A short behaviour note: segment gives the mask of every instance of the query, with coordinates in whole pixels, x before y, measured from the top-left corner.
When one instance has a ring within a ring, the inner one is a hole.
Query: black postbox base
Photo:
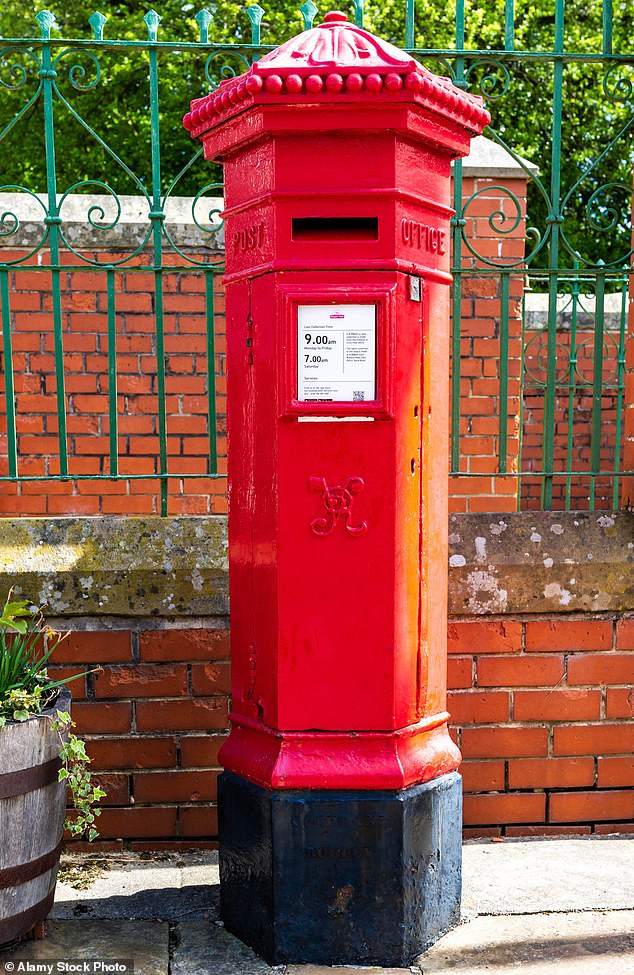
[[[459,920],[461,889],[461,778],[457,772],[399,791],[332,791],[324,790],[270,791],[226,772],[219,779],[221,913],[226,929],[256,950],[269,964],[296,963],[406,966]]]

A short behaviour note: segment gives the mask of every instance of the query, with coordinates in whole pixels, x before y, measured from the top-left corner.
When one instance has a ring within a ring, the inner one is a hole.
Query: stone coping
[[[120,250],[134,249],[143,245],[147,239],[148,248],[152,244],[149,200],[142,196],[73,193],[64,199],[59,195],[57,201],[61,220],[60,231],[70,246],[83,251]],[[223,197],[205,196],[197,200],[192,197],[170,197],[165,201],[163,226],[176,247],[204,254],[222,254],[224,250],[224,229],[214,230],[220,226],[221,219],[219,215],[224,205]],[[24,248],[38,247],[44,238],[47,203],[45,195],[22,192],[0,193],[0,229],[7,231],[18,221],[15,231],[0,237],[0,248]]]
[[[449,536],[449,611],[454,616],[502,614],[513,616],[528,614],[619,612],[634,610],[634,513],[629,511],[563,512],[534,512],[504,514],[455,514],[450,517]]]
[[[23,519],[3,518],[0,523],[0,597],[13,586],[15,593],[49,605],[49,614],[63,617],[84,616],[180,618],[226,616],[229,610],[226,516],[135,517],[93,517],[89,518]],[[510,514],[452,514],[449,529],[449,612],[452,617],[634,611],[634,513],[624,512],[525,512]]]
[[[528,180],[539,173],[539,167],[533,163],[520,156],[516,158],[496,142],[483,135],[472,138],[470,154],[463,160],[462,166],[463,178],[491,179],[493,182],[497,179],[515,179]]]
[[[224,616],[228,611],[228,573],[226,517],[182,517],[160,518],[113,517],[71,518],[53,519],[3,519],[0,523],[0,595],[14,587],[14,593],[47,605],[49,614],[57,616],[106,616],[145,617]]]

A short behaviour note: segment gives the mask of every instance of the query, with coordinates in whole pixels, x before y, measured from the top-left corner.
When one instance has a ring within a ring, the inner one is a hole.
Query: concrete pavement
[[[45,940],[0,951],[0,975],[30,971],[53,973],[80,971],[69,966],[84,959],[134,960],[134,975],[345,975],[371,973],[375,975],[438,975],[449,972],[461,975],[515,975],[522,967],[537,975],[600,975],[609,968],[610,975],[634,974],[634,836],[466,842],[464,849],[462,923],[422,955],[411,969],[329,968],[301,965],[271,967],[225,931],[218,919],[219,885],[216,853],[99,855],[67,857]]]

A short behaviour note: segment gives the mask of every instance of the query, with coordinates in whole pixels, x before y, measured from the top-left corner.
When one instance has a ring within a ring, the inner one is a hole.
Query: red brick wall
[[[110,481],[92,480],[3,482],[0,497],[0,515],[42,515],[154,514],[159,512],[158,458],[159,454],[155,301],[153,274],[128,270],[115,274],[117,329],[117,385],[119,462],[121,474],[144,475],[143,479]],[[226,512],[226,480],[207,478],[209,448],[207,406],[206,307],[204,274],[177,271],[164,273],[165,376],[167,432],[169,514],[205,514]],[[62,315],[70,475],[109,474],[108,323],[105,273],[91,268],[62,274]],[[43,477],[59,473],[59,456],[51,282],[48,272],[16,269],[10,275],[10,307],[13,324],[13,352],[19,475]],[[224,426],[226,386],[224,318],[224,295],[215,295],[215,371],[219,425],[219,472],[227,471]],[[8,474],[4,354],[0,374],[0,475]],[[114,262],[123,255],[109,254]]]
[[[634,827],[634,691],[634,619],[547,619],[453,622],[449,626],[449,704],[455,736],[463,752],[464,822],[467,836],[631,831]],[[216,808],[217,753],[227,728],[229,681],[229,631],[221,629],[149,629],[142,622],[132,630],[74,632],[55,655],[60,672],[76,671],[98,664],[104,669],[74,683],[74,720],[87,739],[93,767],[108,792],[99,824],[102,842],[139,850],[159,844],[196,846],[214,841],[217,827]]]
[[[576,364],[574,374],[575,388],[572,398],[572,432],[569,457],[568,441],[570,432],[571,400],[568,385],[570,381],[571,333],[568,328],[559,328],[557,334],[557,354],[554,414],[554,445],[553,466],[555,472],[570,470],[580,471],[591,470],[593,396],[592,387],[594,367],[593,347],[594,333],[591,329],[578,332],[575,345]],[[538,384],[546,384],[547,336],[545,332],[526,333],[526,342],[523,411],[522,467],[524,471],[543,470],[545,394]],[[605,386],[601,400],[600,469],[605,471],[621,469],[620,440],[617,429],[618,389],[606,388],[618,386],[619,371],[618,356],[619,334],[607,333],[603,348],[602,375]],[[588,476],[578,475],[569,478],[554,475],[552,509],[588,510],[591,480]],[[596,477],[594,481],[594,508],[611,510],[619,504],[614,497],[614,477]],[[524,477],[522,481],[522,510],[541,510],[541,478]]]
[[[77,733],[85,737],[95,776],[107,792],[97,824],[102,843],[131,849],[156,848],[165,839],[172,846],[198,847],[214,839],[217,833],[216,782],[219,772],[217,754],[226,732],[230,685],[229,642],[227,629],[149,629],[142,623],[131,630],[74,631],[55,651],[56,667],[48,669],[51,677],[99,667],[95,672],[72,683],[73,701],[72,713]]]
[[[513,476],[518,464],[522,342],[522,300],[524,277],[523,270],[509,275],[508,297],[508,396],[503,399],[501,385],[501,338],[502,284],[498,268],[513,265],[524,257],[526,179],[496,179],[493,187],[490,179],[464,178],[462,195],[466,201],[474,193],[480,194],[465,208],[466,234],[478,256],[474,255],[464,243],[461,264],[466,270],[462,277],[460,337],[460,476],[450,478],[450,512],[500,512],[517,510],[518,479]],[[507,476],[500,476],[500,414],[505,407],[507,414]],[[521,209],[517,225],[511,229],[517,217],[517,210],[505,188],[517,198]],[[490,218],[497,213],[506,216],[503,223],[499,217],[491,225]]]
[[[463,198],[466,203],[464,232],[470,247],[463,241],[460,265],[463,269],[460,332],[460,476],[450,478],[450,510],[456,512],[501,512],[542,508],[542,477],[513,477],[518,469],[521,437],[522,472],[543,471],[545,388],[547,352],[547,332],[522,331],[522,304],[527,272],[521,261],[525,254],[526,210],[526,179],[463,179]],[[570,359],[570,328],[563,326],[557,329],[552,508],[588,510],[591,491],[589,476],[558,477],[556,471],[585,471],[591,469],[591,437],[594,323],[580,324],[576,335],[571,455],[568,459]],[[627,347],[625,402],[625,458],[620,457],[623,422],[618,430],[617,407],[619,396],[619,328],[613,324],[603,333],[600,470],[634,469],[634,421],[633,404],[634,342],[630,337]],[[593,506],[602,510],[615,507],[614,477],[595,477]],[[498,268],[515,269],[508,277],[508,353],[504,357],[501,344],[502,280]],[[505,407],[507,415],[506,474],[501,473],[500,416]],[[627,503],[634,501],[631,478],[621,482],[621,498]],[[507,397],[503,396],[501,383],[503,359],[508,365]],[[524,357],[524,386],[522,390],[522,341],[528,345]],[[578,310],[580,315],[586,303],[582,294]],[[547,282],[543,278],[537,286],[547,291]]]
[[[630,274],[629,287],[629,305],[628,330],[625,350],[626,354],[625,371],[625,409],[624,420],[623,469],[631,472],[634,471],[634,276]],[[621,498],[622,504],[634,507],[634,477],[621,479]]]
[[[153,514],[159,512],[158,452],[156,325],[153,274],[131,269],[144,261],[141,254],[115,273],[117,336],[116,342],[120,473],[145,476],[141,479],[112,481],[73,480],[71,476],[109,474],[108,355],[106,273],[92,267],[61,274],[63,333],[70,481],[4,482],[0,498],[0,515],[51,516],[113,514]],[[208,446],[205,276],[194,269],[163,274],[164,301],[167,432],[169,514],[221,513],[226,510],[226,481],[206,477]],[[461,477],[450,480],[451,507],[456,511],[505,511],[517,508],[517,478],[497,477],[499,448],[501,283],[499,273],[476,273],[489,265],[473,256],[465,245],[461,333]],[[19,474],[42,477],[59,473],[55,363],[50,273],[17,267],[10,274],[10,311],[12,316]],[[479,192],[466,209],[466,232],[482,258],[503,262],[519,260],[524,252],[525,179],[498,180],[464,178],[464,199]],[[508,371],[508,471],[517,469],[521,349],[521,302],[523,276],[521,272],[510,277]],[[219,473],[225,472],[226,456],[224,415],[226,390],[224,297],[217,277],[215,303],[215,380],[217,389]],[[0,375],[0,476],[8,473],[3,360]],[[511,232],[507,232],[517,213],[502,186],[519,198],[523,216]],[[101,251],[84,256],[114,263],[125,255]],[[502,235],[490,225],[490,216],[499,212],[507,216]],[[3,260],[17,259],[21,253],[2,251]],[[41,251],[45,268],[49,252]]]
[[[450,510],[466,512],[508,512],[518,508],[521,405],[523,268],[521,262],[508,277],[508,385],[506,398],[502,390],[502,279],[498,267],[513,267],[524,255],[526,179],[490,179],[466,177],[464,181],[466,236],[475,254],[463,242],[460,341],[460,476],[450,478]],[[140,255],[115,274],[117,329],[117,365],[120,469],[122,474],[143,475],[142,479],[115,481],[38,481],[15,484],[4,482],[0,498],[0,515],[43,515],[150,514],[159,512],[158,452],[156,328],[153,274],[131,270],[144,259]],[[169,513],[215,514],[226,510],[225,480],[208,478],[206,311],[204,276],[194,269],[164,273],[167,432]],[[108,360],[106,273],[90,268],[62,273],[62,322],[66,377],[70,475],[101,475],[109,473]],[[59,471],[55,364],[50,273],[16,267],[9,280],[13,333],[19,473],[43,478]],[[543,346],[533,343],[523,400],[522,462],[524,471],[542,469],[544,394],[530,383],[545,379]],[[214,312],[219,472],[225,472],[225,301],[218,278]],[[573,462],[580,469],[590,467],[591,388],[578,386],[574,399]],[[601,467],[615,468],[616,396],[608,393],[602,399]],[[558,390],[555,407],[555,471],[567,468],[568,396],[563,384]],[[8,473],[3,359],[0,375],[0,476]],[[523,508],[541,507],[541,479],[523,477],[521,491]],[[589,477],[573,477],[570,507],[588,508]],[[595,480],[595,507],[613,507],[612,477]],[[592,381],[591,331],[576,365],[580,380]],[[558,378],[566,382],[569,331],[558,332]],[[604,375],[616,375],[617,341],[612,337],[605,347]],[[507,412],[506,474],[500,474],[500,414]],[[626,469],[632,469],[632,409],[625,409]],[[565,507],[565,478],[554,477],[554,507]],[[626,405],[632,403],[632,347],[629,343]],[[124,255],[104,252],[85,256],[116,262]],[[621,496],[631,502],[631,480],[622,480]],[[17,259],[18,253],[2,252],[3,259]]]
[[[634,830],[634,690],[634,619],[585,619],[554,618],[519,621],[486,621],[452,622],[449,627],[449,702],[456,738],[463,752],[464,824],[468,835],[507,835],[628,832]]]

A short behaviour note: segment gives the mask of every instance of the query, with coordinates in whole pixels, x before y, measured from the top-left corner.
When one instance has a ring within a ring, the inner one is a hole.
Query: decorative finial
[[[88,22],[92,29],[93,33],[93,39],[96,41],[103,41],[104,27],[108,18],[98,11],[96,11],[88,18]]]
[[[205,44],[209,42],[209,28],[212,18],[210,11],[206,8],[204,8],[196,14],[194,18],[199,26],[200,36],[200,42]]]
[[[331,11],[325,15],[324,20],[324,24],[329,24],[342,23],[347,22],[347,15],[340,11],[334,10],[336,11]]]
[[[260,25],[265,12],[259,4],[255,3],[246,7],[245,9],[251,23],[251,43],[256,46],[260,44]]]
[[[40,28],[41,36],[42,40],[50,40],[51,30],[60,30],[59,26],[56,21],[54,13],[48,10],[42,10],[35,16],[35,20],[37,21]]]
[[[312,28],[318,9],[313,0],[307,0],[300,6],[299,10],[302,16],[304,26],[304,30],[308,30]]]
[[[143,19],[146,25],[148,32],[148,40],[152,43],[156,42],[158,37],[158,28],[161,21],[161,18],[155,10],[151,9],[145,14]]]

